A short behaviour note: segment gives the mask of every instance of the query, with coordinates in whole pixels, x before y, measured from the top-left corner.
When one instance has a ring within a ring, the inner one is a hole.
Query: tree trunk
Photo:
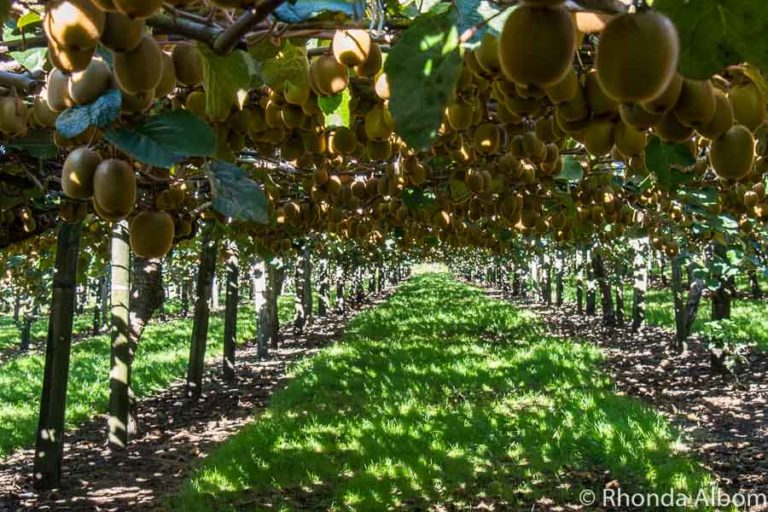
[[[286,275],[286,271],[284,267],[279,268],[270,263],[267,266],[267,298],[269,305],[268,311],[270,315],[269,326],[270,344],[273,349],[277,349],[280,341],[280,325],[278,301],[281,294],[284,280]]]
[[[306,253],[303,247],[299,251],[296,263],[294,275],[294,311],[293,330],[294,334],[302,334],[307,323],[308,312],[305,310],[306,305],[305,290],[306,284],[306,267],[305,263]]]
[[[21,352],[26,352],[29,350],[31,343],[31,328],[33,321],[33,316],[29,308],[25,308],[28,309],[24,312],[21,333],[20,342],[20,346],[19,348]]]
[[[271,281],[267,267],[263,260],[259,260],[252,268],[251,274],[254,303],[254,307],[257,318],[257,334],[256,338],[257,346],[257,353],[259,357],[264,358],[268,357],[268,348],[272,332],[272,326],[273,318],[271,309],[274,305],[270,299],[270,293]]]
[[[361,265],[356,269],[355,276],[355,284],[354,282],[355,290],[355,304],[360,305],[363,301],[365,296],[364,287],[364,269]]]
[[[691,335],[693,323],[695,322],[700,302],[704,287],[704,283],[702,279],[696,278],[692,278],[689,290],[686,307],[684,334],[685,340]]]
[[[384,289],[385,279],[385,274],[383,265],[380,263],[378,263],[377,268],[377,281],[376,292],[380,292]]]
[[[730,319],[731,314],[731,294],[727,288],[726,283],[723,279],[720,279],[720,286],[712,294],[712,320]]]
[[[213,281],[215,271],[218,246],[218,236],[212,232],[216,227],[210,225],[203,227],[201,255],[197,278],[194,318],[186,385],[186,396],[194,400],[200,397],[202,390],[202,384],[209,318],[209,302],[211,298]]]
[[[311,249],[310,244],[308,241],[304,247],[304,257],[302,262],[304,267],[303,276],[302,298],[304,311],[306,316],[306,321],[305,326],[311,324],[312,320],[313,306],[313,294],[311,256]]]
[[[336,294],[336,301],[335,308],[336,312],[340,314],[344,312],[345,308],[345,295],[344,276],[345,272],[342,265],[337,265],[336,268],[335,280]]]
[[[592,254],[592,263],[594,275],[596,279],[601,292],[601,299],[602,317],[603,325],[611,327],[616,326],[616,319],[610,281],[606,275],[605,265],[601,254],[598,252]]]
[[[649,243],[648,238],[642,238],[634,241],[635,254],[633,262],[633,291],[632,320],[631,330],[638,333],[643,326],[645,321],[645,310],[646,304],[645,300],[648,286],[648,279],[649,261],[648,257]]]
[[[542,301],[547,305],[552,305],[552,273],[550,257],[547,253],[541,256],[541,279]]]
[[[679,256],[672,259],[672,287],[675,315],[675,324],[676,328],[673,349],[679,352],[685,351],[686,313],[682,298],[682,276],[681,259]]]
[[[181,313],[184,318],[188,317],[189,311],[189,302],[190,280],[184,280],[181,286]]]
[[[79,246],[82,224],[61,224],[58,231],[56,259],[46,345],[44,373],[38,422],[33,474],[35,488],[48,489],[58,487],[60,483],[64,438],[65,412],[72,333],[73,317],[75,306],[75,284],[79,251]]]
[[[216,312],[220,309],[219,290],[219,279],[217,273],[214,271],[212,283],[211,294],[211,307],[212,311]]]
[[[326,258],[321,258],[319,262],[319,277],[318,281],[319,285],[318,296],[319,294],[318,309],[318,316],[323,317],[327,316],[329,312],[330,298],[330,261]]]
[[[564,258],[561,250],[558,250],[555,261],[556,283],[555,287],[556,307],[563,307],[564,297]]]
[[[225,381],[230,382],[235,381],[235,367],[236,347],[237,321],[239,294],[239,254],[237,245],[233,242],[229,242],[227,249],[228,256],[226,266],[226,291],[225,314],[223,349],[223,361],[222,376]]]
[[[130,387],[129,374],[131,361],[129,304],[130,298],[130,250],[128,242],[128,222],[124,220],[113,224],[111,247],[111,358],[108,433],[108,445],[111,451],[118,451],[124,449],[128,443],[130,412]]]
[[[590,316],[595,315],[596,311],[596,286],[593,265],[592,251],[588,249],[584,261],[586,269],[587,288],[586,289],[586,314]]]
[[[759,281],[757,272],[754,268],[748,271],[749,278],[751,295],[752,299],[756,300],[760,300],[762,297],[762,293]]]

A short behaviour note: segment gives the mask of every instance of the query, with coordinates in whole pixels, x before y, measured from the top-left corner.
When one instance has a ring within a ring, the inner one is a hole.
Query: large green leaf
[[[7,146],[11,148],[26,152],[33,157],[42,159],[53,158],[57,155],[58,149],[53,140],[53,135],[51,130],[30,130],[26,136],[20,139],[14,139]]]
[[[216,149],[216,136],[212,129],[195,115],[185,110],[177,110],[149,118],[131,128],[123,127],[107,132],[105,138],[125,153],[136,159],[153,166],[168,168],[180,161],[190,157],[200,157],[212,155]]]
[[[729,65],[747,61],[762,68],[768,67],[768,40],[765,36],[768,25],[768,10],[764,1],[756,0],[654,0],[653,7],[669,16],[677,27],[680,34],[681,45],[680,72],[690,78],[705,79]]]
[[[9,55],[22,66],[29,71],[41,71],[47,62],[47,48],[41,47],[31,48],[26,50],[9,52]]]
[[[110,89],[91,104],[74,106],[64,111],[57,117],[56,124],[57,131],[65,138],[70,139],[81,134],[91,126],[102,128],[109,126],[119,115],[122,101],[119,89]]]
[[[243,101],[251,83],[251,71],[245,57],[246,53],[238,49],[226,56],[216,55],[207,44],[198,43],[198,47],[203,57],[203,66],[204,86],[206,93],[206,114],[210,119],[222,121],[226,119],[230,113],[233,106]]]
[[[215,210],[223,215],[236,221],[249,222],[257,222],[263,224],[267,224],[269,220],[267,205],[267,199],[261,185],[250,178],[244,170],[237,166],[223,161],[215,160],[209,164],[214,199],[212,205]]]
[[[341,14],[351,18],[361,18],[365,13],[365,2],[361,0],[295,0],[285,2],[276,8],[273,13],[273,16],[284,23],[297,23],[328,14],[332,15]]]
[[[462,62],[456,25],[457,14],[450,4],[440,4],[432,11],[418,17],[393,47],[385,64],[385,70],[388,77],[391,95],[389,106],[393,116],[396,131],[408,145],[416,149],[428,149],[434,141],[446,107],[451,99],[458,77]]]
[[[309,88],[309,63],[305,46],[296,46],[287,41],[276,55],[261,61],[261,71],[265,82],[271,87],[279,90],[283,89],[285,82],[291,82],[294,86]]]
[[[470,29],[474,30],[474,35],[467,41],[470,43],[479,43],[484,33],[489,32],[493,35],[497,36],[500,32],[506,19],[512,11],[511,9],[506,9],[487,0],[467,0],[456,3],[460,13],[458,26],[459,34],[462,35],[466,31]]]
[[[653,137],[647,146],[645,152],[647,168],[656,176],[659,188],[666,191],[672,191],[681,184],[693,181],[694,174],[683,170],[695,164],[695,158],[687,144],[676,144],[664,143],[657,137]]]
[[[318,97],[318,105],[323,113],[324,117],[324,126],[329,127],[344,126],[349,128],[351,121],[350,104],[351,96],[347,87],[342,92],[330,97]]]

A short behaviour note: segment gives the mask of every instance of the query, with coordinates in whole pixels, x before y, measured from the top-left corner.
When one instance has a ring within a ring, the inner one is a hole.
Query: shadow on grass
[[[346,342],[328,349],[296,366],[291,384],[274,396],[269,410],[212,454],[168,507],[173,510],[348,510],[425,509],[428,505],[442,502],[461,507],[483,500],[514,507],[529,507],[540,497],[576,503],[583,487],[601,488],[605,470],[627,489],[695,491],[709,485],[709,475],[678,452],[677,440],[661,416],[636,401],[611,394],[609,381],[598,373],[599,354],[595,348],[548,339],[532,316],[441,275],[420,275],[405,284],[386,304],[357,316],[347,328]]]

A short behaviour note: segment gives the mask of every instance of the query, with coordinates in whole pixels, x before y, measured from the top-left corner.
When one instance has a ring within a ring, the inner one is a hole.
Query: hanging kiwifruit
[[[540,86],[550,86],[562,79],[572,64],[576,47],[575,29],[571,16],[563,6],[548,8],[523,4],[514,8],[507,19],[500,35],[498,43],[499,60],[503,73],[509,80],[522,84],[532,84]]]
[[[673,23],[663,14],[650,11],[617,15],[610,20],[602,32],[599,39],[595,64],[600,82],[606,94],[620,102],[647,102],[659,97],[666,89],[675,76],[680,52],[679,36]]]
[[[715,99],[714,89],[710,80],[693,80],[685,78],[683,83],[678,100],[673,110],[680,123],[686,126],[697,128],[710,122],[714,116],[716,104]]]
[[[378,44],[372,41],[370,51],[366,60],[361,64],[355,67],[354,70],[357,76],[368,78],[375,77],[381,69],[382,65],[382,53]]]
[[[134,49],[125,53],[115,53],[113,60],[114,74],[120,88],[131,95],[147,91],[152,92],[160,82],[162,75],[162,52],[156,41],[150,35],[145,35],[139,45]]]
[[[347,67],[339,62],[332,56],[328,55],[323,55],[314,60],[310,68],[310,79],[317,89],[318,93],[323,96],[332,96],[341,92],[347,87],[349,79],[349,75]]]
[[[176,86],[176,78],[174,62],[169,54],[162,52],[162,73],[160,81],[154,90],[154,98],[159,99],[164,98],[173,92]]]
[[[169,252],[172,247],[175,234],[175,228],[173,218],[168,213],[161,211],[141,211],[131,221],[129,227],[129,243],[134,254],[141,258],[162,258]]]
[[[177,81],[183,85],[192,87],[201,84],[203,80],[203,65],[202,56],[199,50],[195,45],[187,43],[182,43],[175,46],[172,53],[172,57]]]
[[[49,40],[48,45],[48,59],[54,67],[68,74],[84,70],[89,64],[95,53],[95,48],[76,49],[61,47]]]
[[[70,152],[63,165],[61,186],[65,195],[74,199],[88,199],[93,196],[94,188],[94,175],[97,167],[102,161],[100,154],[94,150],[84,147],[80,147]]]
[[[93,187],[93,202],[99,216],[108,221],[116,221],[128,216],[133,209],[136,198],[136,179],[132,168],[129,163],[118,159],[103,160],[98,166],[94,174]]]
[[[361,65],[367,60],[371,50],[372,43],[370,35],[366,30],[358,29],[336,30],[332,42],[332,48],[333,54],[338,63],[342,64],[348,67],[353,67]]]
[[[719,137],[729,129],[734,123],[734,113],[730,102],[723,91],[715,90],[715,95],[716,105],[715,112],[712,119],[704,125],[697,128],[697,132],[704,137],[713,140]]]
[[[0,134],[13,138],[25,135],[27,131],[27,110],[25,104],[20,98],[12,96],[0,97]]]
[[[110,68],[104,61],[99,58],[93,58],[85,70],[78,72],[72,74],[68,83],[68,94],[75,104],[82,105],[92,103],[97,99],[112,86],[112,73]]]
[[[749,129],[742,125],[734,124],[730,129],[711,143],[709,155],[710,163],[716,174],[721,178],[735,180],[741,179],[751,172],[754,162],[754,155],[755,141]]]
[[[151,16],[161,9],[163,0],[112,0],[115,6],[120,12],[133,19],[140,18],[147,18]]]
[[[99,9],[89,0],[59,0],[46,4],[46,13],[43,26],[48,39],[60,47],[73,51],[95,48],[105,28],[105,13]]]
[[[108,12],[106,16],[105,28],[101,38],[101,43],[112,51],[125,53],[134,49],[140,44],[144,33],[145,21],[142,19],[132,19],[122,13],[116,12]]]
[[[62,71],[58,69],[54,69],[48,74],[47,91],[47,97],[49,106],[56,112],[60,112],[73,106],[74,102],[69,95],[69,83],[70,77]]]
[[[766,120],[766,101],[760,90],[752,81],[744,84],[737,84],[732,87],[728,96],[732,106],[734,117],[737,123],[741,124],[754,131]]]

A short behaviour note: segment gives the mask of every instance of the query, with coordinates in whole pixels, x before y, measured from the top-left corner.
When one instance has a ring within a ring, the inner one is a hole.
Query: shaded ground
[[[578,314],[575,305],[567,304],[561,308],[515,299],[515,301],[536,312],[547,325],[552,334],[564,338],[588,340],[602,349],[606,356],[605,365],[615,382],[618,393],[637,397],[657,408],[673,421],[688,437],[688,444],[707,468],[718,477],[720,487],[727,493],[759,494],[768,492],[768,424],[766,420],[768,393],[768,354],[763,351],[751,351],[747,356],[750,365],[738,375],[739,381],[712,371],[707,348],[695,337],[690,341],[688,353],[678,354],[669,350],[673,335],[663,328],[648,326],[639,334],[632,333],[629,328],[607,328],[602,326],[600,315],[590,317]],[[754,507],[749,510],[768,510],[768,507]],[[497,297],[499,292],[489,292]]]
[[[220,365],[209,369],[203,396],[199,402],[191,404],[182,399],[184,381],[177,381],[163,392],[139,401],[139,417],[140,433],[124,455],[112,456],[105,447],[106,415],[100,415],[66,435],[62,489],[37,494],[31,487],[31,469],[32,450],[20,450],[0,464],[0,512],[23,510],[116,511],[156,510],[161,507],[163,498],[176,490],[197,459],[203,458],[212,447],[231,436],[249,421],[255,409],[263,408],[273,391],[282,384],[289,364],[316,351],[336,339],[350,316],[356,311],[318,321],[301,337],[286,332],[279,350],[271,350],[268,360],[258,360],[255,346],[250,345],[237,350],[237,383],[228,384],[219,379]],[[371,306],[368,300],[362,309]]]

